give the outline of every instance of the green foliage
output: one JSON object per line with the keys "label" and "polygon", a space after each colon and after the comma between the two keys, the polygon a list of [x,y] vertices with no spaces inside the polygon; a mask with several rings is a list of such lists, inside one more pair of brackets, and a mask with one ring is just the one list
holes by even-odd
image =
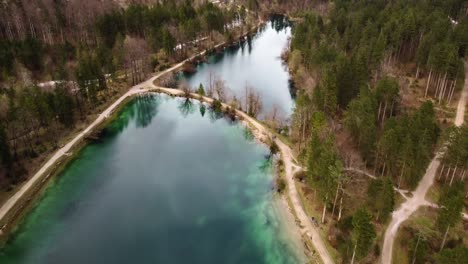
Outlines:
{"label": "green foliage", "polygon": [[368,163],[373,162],[374,158],[374,151],[376,142],[377,122],[377,116],[376,112],[377,104],[372,92],[366,88],[362,88],[357,98],[351,101],[345,114],[345,119],[344,117],[345,124],[357,144],[361,154]]}
{"label": "green foliage", "polygon": [[[96,23],[97,32],[102,39],[104,44],[109,48],[113,47],[116,41],[117,35],[124,33],[125,29],[125,23],[123,15],[117,11],[112,12],[99,17]],[[128,9],[127,12],[131,12]],[[127,23],[127,27],[129,26]]]}
{"label": "green foliage", "polygon": [[415,112],[409,115],[405,115],[398,119],[392,119],[388,120],[378,144],[378,151],[380,158],[379,164],[385,164],[388,168],[388,174],[393,176],[399,183],[402,177],[406,184],[411,187],[416,186],[426,169],[427,165],[432,157],[433,148],[438,139],[440,130],[435,119],[435,115],[432,103],[427,101]]}
{"label": "green foliage", "polygon": [[277,177],[276,182],[276,187],[278,192],[281,193],[285,190],[287,186],[286,185],[286,181],[281,177]]}
{"label": "green foliage", "polygon": [[384,222],[387,220],[391,212],[393,211],[395,202],[393,186],[391,179],[387,178],[379,178],[370,182],[367,193],[368,201],[370,207],[376,216],[377,220]]}
{"label": "green foliage", "polygon": [[205,96],[205,93],[204,88],[201,82],[197,91],[198,95],[203,96]]}
{"label": "green foliage", "polygon": [[419,234],[418,235],[413,237],[411,241],[410,246],[408,253],[408,263],[420,264],[424,264],[427,263],[429,247],[429,243],[425,237]]}
{"label": "green foliage", "polygon": [[271,140],[270,147],[270,153],[273,155],[277,154],[279,151],[279,147],[276,142],[275,140]]}
{"label": "green foliage", "polygon": [[72,127],[75,122],[74,115],[74,111],[75,107],[73,99],[66,89],[66,87],[58,86],[55,90],[53,95],[53,102],[52,104],[53,112],[57,114],[57,117],[60,123],[67,127]]}
{"label": "green foliage", "polygon": [[436,255],[436,263],[439,264],[464,264],[468,258],[468,248],[465,246],[461,246],[451,249],[445,249]]}
{"label": "green foliage", "polygon": [[[398,83],[395,79],[387,77],[385,77],[379,81],[376,87],[376,90],[375,94],[377,102],[377,103],[382,104],[391,104],[391,103],[396,101],[399,95],[399,87]],[[390,105],[387,106],[390,107]]]}
{"label": "green foliage", "polygon": [[359,259],[365,257],[368,253],[371,247],[376,236],[375,229],[371,221],[371,216],[367,210],[361,208],[357,210],[353,216],[352,222],[353,228],[352,233],[352,237],[353,243],[356,247],[356,257]]}
{"label": "green foliage", "polygon": [[174,52],[174,49],[176,45],[176,41],[174,37],[172,35],[167,28],[164,28],[162,31],[161,35],[162,39],[162,47],[166,53],[171,54],[175,53]]}
{"label": "green foliage", "polygon": [[218,99],[214,99],[213,104],[212,102],[212,107],[213,111],[217,114],[221,114],[222,112],[222,104]]}
{"label": "green foliage", "polygon": [[38,40],[34,38],[29,37],[23,41],[19,47],[18,56],[21,61],[29,70],[34,71],[42,71],[43,61],[43,44]]}
{"label": "green foliage", "polygon": [[438,214],[436,226],[440,232],[445,232],[447,228],[455,226],[461,219],[461,213],[463,209],[464,190],[464,186],[462,182],[457,182],[450,186],[444,186],[439,200],[439,204],[441,208],[439,209]]}
{"label": "green foliage", "polygon": [[452,128],[447,141],[447,149],[442,159],[445,165],[467,169],[468,167],[468,125],[466,124],[461,127]]}
{"label": "green foliage", "polygon": [[84,97],[89,99],[95,103],[97,99],[97,93],[102,90],[106,88],[106,82],[105,77],[99,64],[95,56],[86,53],[81,56],[78,65],[77,69],[75,73],[77,82],[80,88],[81,93]]}
{"label": "green foliage", "polygon": [[203,23],[206,30],[210,32],[213,31],[217,31],[221,33],[224,32],[224,16],[221,10],[213,4],[210,2],[205,3],[200,9],[200,13],[202,14],[203,19]]}
{"label": "green foliage", "polygon": [[318,186],[319,193],[322,199],[325,203],[330,201],[333,193],[338,185],[343,179],[343,165],[335,146],[333,137],[326,133],[324,125],[325,122],[320,113],[313,116],[312,129],[312,133],[308,149],[308,157],[307,162],[309,181],[314,181]]}
{"label": "green foliage", "polygon": [[333,115],[336,111],[337,107],[337,92],[338,94],[337,85],[336,72],[331,68],[326,68],[323,74],[323,79],[320,84],[315,88],[313,97],[314,101],[314,105],[321,111],[329,115]]}
{"label": "green foliage", "polygon": [[4,41],[0,41],[0,80],[1,80],[3,76],[1,75],[6,74],[11,74],[13,71],[14,60],[14,56],[13,45],[9,42]]}

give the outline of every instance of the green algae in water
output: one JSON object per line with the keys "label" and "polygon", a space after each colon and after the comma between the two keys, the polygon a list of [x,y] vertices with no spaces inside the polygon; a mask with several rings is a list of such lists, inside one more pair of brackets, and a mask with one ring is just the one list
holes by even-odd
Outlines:
{"label": "green algae in water", "polygon": [[271,167],[266,159],[269,153],[267,148],[245,138],[245,132],[242,126],[209,114],[209,107],[204,117],[197,111],[181,109],[184,99],[173,99],[163,95],[139,96],[129,103],[107,128],[101,142],[87,146],[79,154],[49,186],[37,204],[20,225],[10,240],[0,252],[0,264],[15,263],[191,263],[300,263],[304,258],[290,246],[301,243],[279,236],[285,231],[275,207],[274,194],[271,189],[273,181]]}

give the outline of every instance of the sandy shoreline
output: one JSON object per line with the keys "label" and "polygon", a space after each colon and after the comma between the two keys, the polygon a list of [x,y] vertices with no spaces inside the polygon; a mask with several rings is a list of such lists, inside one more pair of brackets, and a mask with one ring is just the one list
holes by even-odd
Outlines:
{"label": "sandy shoreline", "polygon": [[[50,171],[55,169],[57,164],[81,143],[85,137],[114,114],[115,110],[122,105],[122,103],[133,96],[149,92],[164,93],[172,96],[187,97],[187,94],[180,90],[154,86],[154,82],[162,76],[168,73],[179,69],[183,64],[192,60],[199,56],[205,55],[205,51],[191,57],[156,75],[144,82],[132,87],[130,90],[118,99],[98,116],[95,121],[63,147],[56,152],[33,177],[28,180],[13,196],[4,203],[0,209],[0,237],[5,237],[12,229],[16,220],[14,216],[21,215],[17,213],[25,208],[31,200],[31,192],[51,175]],[[256,139],[266,144],[272,139],[276,142],[280,149],[281,157],[285,166],[285,177],[288,184],[287,193],[291,206],[289,206],[284,197],[284,209],[289,212],[294,221],[294,230],[304,239],[310,240],[314,246],[315,250],[319,255],[324,263],[334,263],[317,229],[313,225],[303,208],[294,181],[293,175],[299,168],[295,161],[293,154],[289,146],[276,137],[262,124],[242,111],[235,109],[236,117],[249,127]],[[214,99],[206,97],[202,97],[192,92],[188,97],[212,104]],[[227,43],[220,43],[213,48],[220,48]],[[224,109],[230,107],[226,104],[222,103]],[[254,30],[259,27],[261,23],[253,29]]]}
{"label": "sandy shoreline", "polygon": [[[287,183],[287,194],[291,205],[290,212],[295,219],[297,229],[306,244],[306,240],[310,241],[314,247],[315,252],[319,255],[323,263],[328,264],[334,263],[333,259],[327,249],[317,227],[314,226],[311,220],[306,213],[303,206],[297,189],[296,188],[294,177],[295,172],[301,169],[296,163],[295,158],[290,147],[278,137],[270,132],[267,128],[256,119],[251,117],[242,111],[234,108],[235,116],[250,129],[256,139],[267,145],[272,139],[278,145],[284,165],[285,171],[285,176]],[[215,99],[193,93],[186,94],[183,90],[160,87],[155,86],[153,82],[152,88],[143,90],[149,92],[164,93],[172,96],[190,98],[211,104],[214,102]],[[223,110],[231,109],[229,105],[221,102]]]}

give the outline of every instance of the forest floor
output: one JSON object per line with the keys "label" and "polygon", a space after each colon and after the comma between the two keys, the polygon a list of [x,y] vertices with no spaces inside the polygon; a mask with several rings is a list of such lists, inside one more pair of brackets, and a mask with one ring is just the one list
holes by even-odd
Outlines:
{"label": "forest floor", "polygon": [[[442,153],[438,152],[431,161],[421,181],[420,181],[411,198],[406,200],[399,208],[392,213],[392,218],[385,233],[382,252],[381,261],[382,264],[392,264],[393,249],[393,245],[400,226],[406,220],[416,211],[422,206],[432,205],[426,199],[426,195],[430,187],[433,185],[437,170],[440,163],[439,159]],[[465,110],[468,94],[468,66],[465,62],[465,70],[466,72],[464,86],[458,103],[456,115],[454,122],[456,126],[461,126],[464,121]]]}
{"label": "forest floor", "polygon": [[[145,81],[134,86],[115,101],[110,106],[100,113],[94,121],[82,131],[78,133],[66,144],[55,152],[46,163],[7,200],[0,208],[0,237],[10,230],[15,222],[14,216],[25,207],[24,203],[30,202],[31,191],[35,189],[43,182],[47,180],[54,169],[61,160],[71,155],[71,151],[87,136],[96,128],[114,114],[114,112],[124,101],[133,96],[151,91],[162,92],[177,96],[187,96],[183,91],[175,89],[158,87],[154,84],[157,79],[166,74],[174,71],[182,67],[185,63],[205,54],[205,50],[159,73]],[[290,147],[261,123],[240,110],[236,110],[237,116],[249,123],[256,132],[257,138],[267,143],[272,138],[278,146],[284,163],[285,174],[288,185],[288,190],[289,200],[294,210],[293,214],[296,218],[296,222],[300,230],[302,235],[307,237],[312,243],[323,263],[328,264],[334,263],[317,228],[313,224],[305,212],[295,184],[294,175],[301,168],[297,165]],[[209,103],[214,101],[212,98],[204,97],[200,99]],[[213,48],[221,47],[226,44],[223,42]],[[200,97],[196,94],[189,95],[195,98]],[[227,108],[228,104],[223,104],[223,107]]]}
{"label": "forest floor", "polygon": [[[178,69],[187,61],[192,60],[190,58],[152,77],[144,82],[134,86],[99,115],[94,122],[85,129],[79,133],[69,142],[55,153],[34,176],[21,187],[0,209],[0,220],[4,220],[13,208],[36,184],[42,180],[44,176],[54,165],[58,161],[63,157],[69,155],[69,153],[76,144],[84,138],[96,127],[112,115],[114,111],[123,101],[132,96],[150,91],[157,91],[179,96],[185,96],[183,91],[175,89],[156,87],[153,82],[165,74]],[[320,256],[323,262],[327,264],[334,263],[328,252],[322,239],[318,231],[313,225],[303,208],[294,181],[294,174],[299,168],[294,161],[295,159],[289,146],[273,135],[268,128],[253,118],[243,112],[236,110],[237,115],[243,119],[248,121],[256,130],[259,139],[265,141],[269,138],[273,138],[279,147],[285,167],[285,173],[288,184],[288,194],[300,227],[302,233],[306,235],[312,242],[317,252]],[[214,101],[210,98],[204,97],[203,100],[209,103]],[[198,95],[192,93],[191,97],[197,97]],[[5,228],[6,223],[1,229]],[[203,51],[199,56],[204,54]],[[228,108],[228,105],[223,106]]]}

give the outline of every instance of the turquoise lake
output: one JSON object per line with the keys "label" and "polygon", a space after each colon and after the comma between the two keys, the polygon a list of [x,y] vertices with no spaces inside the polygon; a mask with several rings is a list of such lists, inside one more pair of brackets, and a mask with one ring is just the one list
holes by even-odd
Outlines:
{"label": "turquoise lake", "polygon": [[119,115],[105,130],[101,140],[82,149],[76,158],[50,184],[34,208],[26,217],[5,247],[0,252],[0,264],[25,263],[31,264],[54,263],[300,263],[303,259],[298,238],[290,233],[278,195],[272,190],[274,179],[268,148],[257,143],[242,125],[217,115],[198,102],[172,98],[165,95],[147,95],[137,97],[126,106]]}

